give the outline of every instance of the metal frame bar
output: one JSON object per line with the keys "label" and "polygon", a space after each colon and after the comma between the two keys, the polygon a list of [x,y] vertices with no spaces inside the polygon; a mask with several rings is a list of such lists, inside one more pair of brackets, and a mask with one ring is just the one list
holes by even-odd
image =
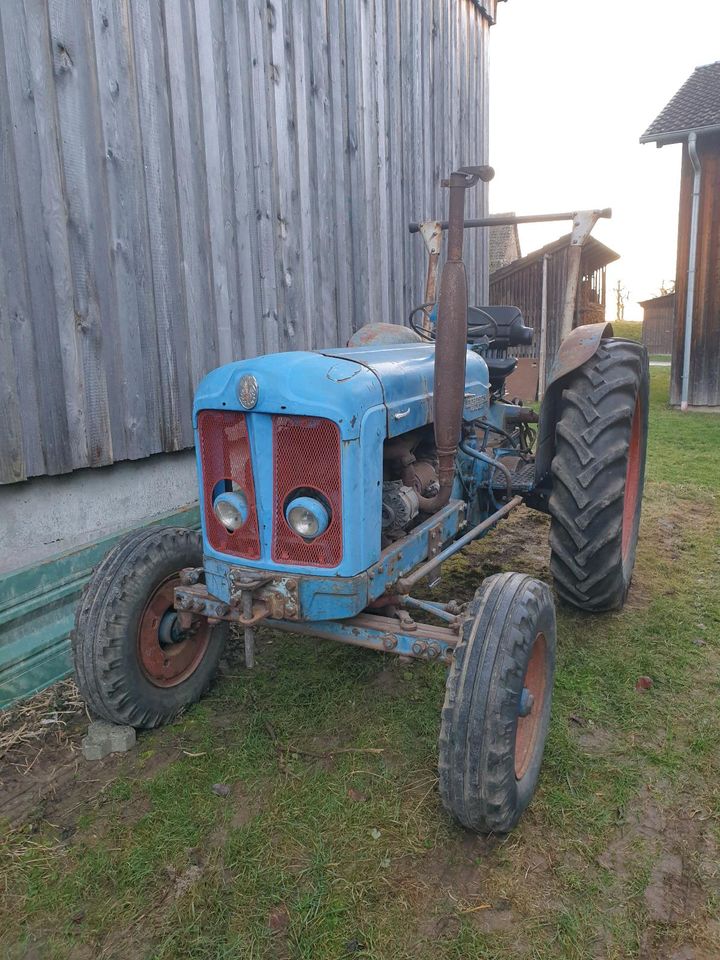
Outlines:
{"label": "metal frame bar", "polygon": [[[492,216],[485,218],[464,220],[464,229],[530,223],[537,223],[579,219],[591,216],[596,220],[602,218],[612,218],[612,208],[531,215],[505,216]],[[410,222],[409,227],[410,234],[420,232],[427,221],[421,222]],[[442,231],[448,230],[448,221],[430,221],[433,225],[437,224]]]}
{"label": "metal frame bar", "polygon": [[286,632],[312,636],[389,653],[431,661],[437,661],[449,664],[452,659],[452,651],[459,642],[459,627],[454,629],[409,621],[402,622],[398,619],[370,614],[361,614],[353,618],[341,621],[290,622],[286,620],[278,621],[266,620],[264,626]]}
{"label": "metal frame bar", "polygon": [[422,564],[410,575],[398,581],[398,591],[407,592],[437,567],[471,542],[483,534],[517,507],[523,503],[523,496],[516,496],[453,543],[434,557]]}

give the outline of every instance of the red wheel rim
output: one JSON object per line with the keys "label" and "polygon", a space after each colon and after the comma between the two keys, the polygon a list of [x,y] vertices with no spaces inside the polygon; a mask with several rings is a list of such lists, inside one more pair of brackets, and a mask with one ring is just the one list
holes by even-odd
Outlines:
{"label": "red wheel rim", "polygon": [[627,560],[634,537],[636,516],[639,496],[641,462],[642,458],[641,427],[642,416],[640,398],[638,398],[635,407],[632,419],[627,464],[623,512],[622,539],[621,553],[623,564]]}
{"label": "red wheel rim", "polygon": [[174,607],[174,589],[181,584],[178,576],[172,576],[159,585],[149,598],[140,620],[137,635],[138,660],[143,673],[152,684],[159,687],[172,687],[184,681],[196,670],[204,656],[209,642],[211,630],[206,618],[193,618],[189,629],[181,632]]}
{"label": "red wheel rim", "polygon": [[515,743],[515,776],[518,781],[525,775],[532,761],[536,749],[541,727],[546,689],[547,671],[546,667],[547,645],[544,633],[539,632],[534,640],[523,683],[523,696],[531,698],[529,712],[524,716],[518,716]]}

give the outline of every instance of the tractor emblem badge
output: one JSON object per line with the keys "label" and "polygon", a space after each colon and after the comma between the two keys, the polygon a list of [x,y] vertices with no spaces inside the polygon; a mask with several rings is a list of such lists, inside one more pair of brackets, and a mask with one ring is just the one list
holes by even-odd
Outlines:
{"label": "tractor emblem badge", "polygon": [[255,377],[251,375],[243,375],[239,381],[237,391],[239,400],[242,406],[246,409],[251,409],[255,407],[257,403],[259,390],[257,381]]}

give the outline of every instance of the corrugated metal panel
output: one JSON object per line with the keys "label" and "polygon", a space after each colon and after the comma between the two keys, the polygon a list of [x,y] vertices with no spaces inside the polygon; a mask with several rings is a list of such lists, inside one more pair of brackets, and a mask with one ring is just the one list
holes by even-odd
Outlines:
{"label": "corrugated metal panel", "polygon": [[[688,401],[691,406],[720,406],[720,232],[717,227],[720,220],[720,135],[699,137],[697,147],[702,169],[692,336]],[[693,171],[686,144],[683,149],[680,197],[677,262],[676,305],[672,359],[671,403],[679,405],[681,396],[684,347]]]}
{"label": "corrugated metal panel", "polygon": [[[68,0],[0,4],[0,220],[0,385],[5,423],[0,435],[0,483],[185,448],[191,445],[190,399],[200,377],[219,363],[268,351],[341,344],[367,320],[401,321],[422,296],[425,264],[421,240],[407,234],[407,221],[444,214],[446,200],[437,182],[456,165],[487,161],[487,35],[496,4],[461,0],[326,0],[173,0],[150,4],[113,0],[80,7]],[[473,300],[487,300],[486,231],[476,231],[468,245],[468,270]],[[486,187],[469,195],[468,216],[486,214]]]}

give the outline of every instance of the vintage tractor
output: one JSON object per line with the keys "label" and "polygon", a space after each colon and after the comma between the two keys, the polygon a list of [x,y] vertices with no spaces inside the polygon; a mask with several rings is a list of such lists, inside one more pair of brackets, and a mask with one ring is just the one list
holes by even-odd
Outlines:
{"label": "vintage tractor", "polygon": [[[551,567],[559,597],[583,611],[620,609],[628,591],[635,558],[644,476],[648,407],[648,362],[643,346],[614,337],[605,323],[578,327],[564,340],[550,372],[540,414],[506,397],[505,382],[517,363],[507,349],[530,342],[532,333],[515,307],[469,307],[463,251],[465,191],[493,171],[482,167],[459,169],[445,183],[450,195],[447,228],[447,254],[436,304],[432,294],[413,316],[411,327],[377,323],[360,329],[347,347],[261,356],[225,365],[206,376],[196,392],[194,415],[202,531],[153,526],[122,539],[93,573],[79,606],[72,640],[77,680],[91,712],[110,721],[146,729],[168,722],[209,688],[231,623],[243,628],[246,666],[254,666],[254,630],[260,625],[439,663],[449,668],[439,741],[439,790],[444,805],[465,827],[478,832],[506,832],[514,826],[535,791],[548,727],[555,662],[556,620],[551,588],[527,575],[506,572],[486,578],[469,604],[414,597],[418,583],[438,584],[443,562],[483,535],[522,503],[550,514]],[[440,257],[431,248],[428,290],[433,293]]]}

